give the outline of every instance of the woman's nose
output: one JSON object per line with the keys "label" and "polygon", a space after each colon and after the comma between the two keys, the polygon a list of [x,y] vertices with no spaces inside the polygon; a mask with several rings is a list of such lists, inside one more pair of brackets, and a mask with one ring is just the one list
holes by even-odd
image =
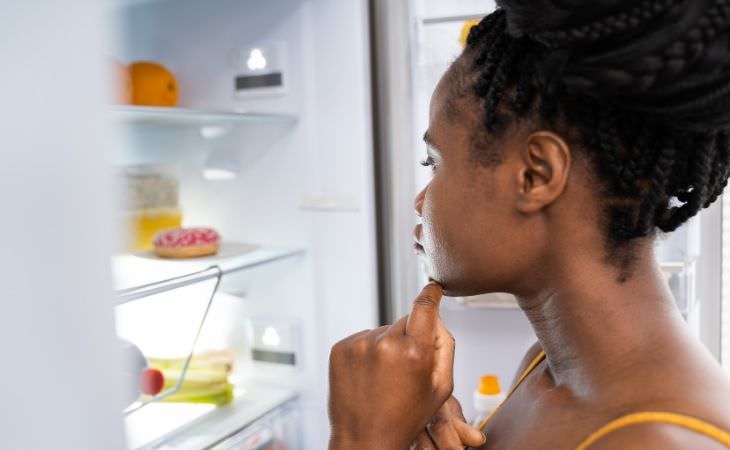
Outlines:
{"label": "woman's nose", "polygon": [[415,212],[418,217],[422,217],[422,209],[425,197],[425,194],[428,188],[427,184],[417,195],[415,198],[414,205]]}

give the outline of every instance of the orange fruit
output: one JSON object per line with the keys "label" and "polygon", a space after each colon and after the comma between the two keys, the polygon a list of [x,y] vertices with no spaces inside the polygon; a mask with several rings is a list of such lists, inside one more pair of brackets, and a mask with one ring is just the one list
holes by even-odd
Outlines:
{"label": "orange fruit", "polygon": [[132,84],[129,71],[126,65],[116,59],[112,58],[111,61],[112,67],[111,69],[113,81],[112,86],[112,101],[123,104],[129,104],[132,100]]}
{"label": "orange fruit", "polygon": [[459,40],[461,44],[462,48],[465,48],[467,39],[472,27],[473,27],[480,23],[481,19],[472,19],[466,21],[461,28]]}
{"label": "orange fruit", "polygon": [[179,95],[178,86],[175,78],[172,73],[163,66],[154,62],[138,61],[130,65],[129,69],[132,82],[132,103],[136,105],[155,106],[162,106],[171,107],[176,105],[178,100]]}

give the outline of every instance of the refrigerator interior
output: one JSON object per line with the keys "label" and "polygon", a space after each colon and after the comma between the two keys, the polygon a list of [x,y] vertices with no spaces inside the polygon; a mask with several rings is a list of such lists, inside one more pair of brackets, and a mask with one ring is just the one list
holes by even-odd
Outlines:
{"label": "refrigerator interior", "polygon": [[[224,444],[223,439],[260,415],[296,399],[299,434],[287,448],[323,448],[328,435],[326,412],[327,360],[331,344],[356,330],[375,327],[377,318],[373,187],[367,9],[364,1],[307,0],[255,1],[150,0],[118,2],[112,13],[118,38],[108,54],[125,64],[141,60],[161,62],[177,79],[180,95],[177,107],[171,110],[113,106],[111,114],[117,130],[114,157],[116,175],[142,167],[169,171],[177,179],[183,226],[211,226],[221,233],[223,244],[218,256],[186,261],[162,261],[148,254],[115,256],[113,263],[115,287],[119,290],[218,266],[225,272],[197,340],[196,351],[228,349],[235,355],[236,398],[227,406],[151,403],[126,418],[130,447],[177,445],[193,448]],[[186,356],[216,284],[214,279],[131,302],[117,308],[117,330],[148,353]],[[236,95],[234,82],[255,50],[260,48],[283,70],[284,88],[274,93]],[[265,355],[287,354],[294,364],[254,361],[251,354],[262,349]],[[211,179],[204,169],[224,167],[233,179]]]}

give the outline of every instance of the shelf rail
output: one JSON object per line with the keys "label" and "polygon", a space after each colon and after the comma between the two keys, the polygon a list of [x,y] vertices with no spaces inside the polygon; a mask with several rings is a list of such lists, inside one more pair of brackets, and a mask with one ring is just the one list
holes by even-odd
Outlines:
{"label": "shelf rail", "polygon": [[215,278],[220,278],[224,271],[218,266],[212,266],[201,271],[195,272],[172,278],[143,285],[117,291],[116,296],[116,304],[120,305],[161,293],[209,280]]}

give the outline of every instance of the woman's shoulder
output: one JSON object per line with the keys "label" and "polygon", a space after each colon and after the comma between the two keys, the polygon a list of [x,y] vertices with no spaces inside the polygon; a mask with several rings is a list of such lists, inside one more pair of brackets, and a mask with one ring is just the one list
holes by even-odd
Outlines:
{"label": "woman's shoulder", "polygon": [[632,402],[620,401],[611,419],[606,421],[595,433],[606,431],[605,436],[591,446],[590,450],[612,449],[619,448],[628,450],[649,448],[674,449],[730,449],[730,378],[713,359],[696,355],[683,358],[677,354],[675,358],[665,358],[661,361],[654,360],[638,371],[636,378],[626,377],[623,381],[636,400]]}
{"label": "woman's shoulder", "polygon": [[[585,436],[600,431],[606,426],[612,430],[591,446],[589,450],[614,449],[619,448],[628,450],[654,448],[671,449],[730,449],[730,444],[720,444],[719,440],[707,436],[708,430],[713,429],[727,438],[730,434],[730,378],[713,359],[696,354],[683,358],[677,354],[672,358],[649,358],[629,376],[624,373],[610,384],[614,387],[605,390],[611,394],[606,398],[599,394],[598,398],[603,398],[599,407],[589,407],[579,415],[595,423]],[[514,385],[542,352],[542,347],[536,342],[526,352],[516,372]],[[642,414],[647,412],[660,413],[652,415]],[[616,427],[614,421],[624,425]],[[604,389],[596,386],[599,391]]]}
{"label": "woman's shoulder", "polygon": [[666,423],[642,423],[619,429],[607,435],[585,449],[590,450],[613,450],[617,449],[628,450],[642,450],[651,449],[674,450],[699,449],[706,450],[727,450],[730,446],[723,441],[712,436],[704,432]]}

